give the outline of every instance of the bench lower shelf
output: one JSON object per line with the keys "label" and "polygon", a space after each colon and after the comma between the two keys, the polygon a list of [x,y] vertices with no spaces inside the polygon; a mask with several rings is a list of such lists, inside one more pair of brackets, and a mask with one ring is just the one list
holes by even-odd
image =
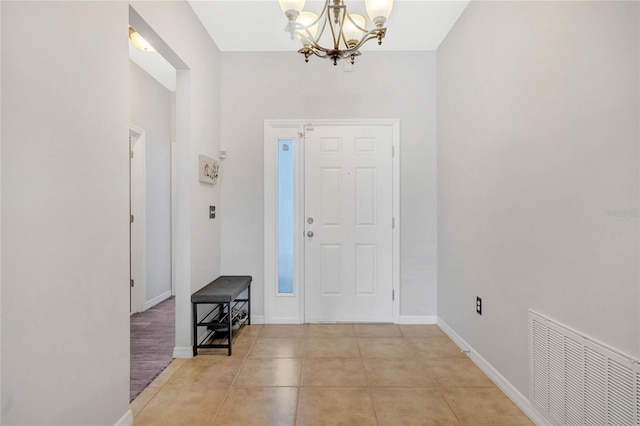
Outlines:
{"label": "bench lower shelf", "polygon": [[[232,342],[234,333],[246,324],[250,324],[249,314],[249,299],[237,299],[232,302],[211,304],[214,307],[199,321],[194,323],[194,338],[193,355],[196,356],[199,348],[227,348],[229,357],[232,353]],[[198,328],[206,327],[204,338],[198,338]],[[206,303],[193,303],[193,312],[194,318],[197,318],[197,306]]]}

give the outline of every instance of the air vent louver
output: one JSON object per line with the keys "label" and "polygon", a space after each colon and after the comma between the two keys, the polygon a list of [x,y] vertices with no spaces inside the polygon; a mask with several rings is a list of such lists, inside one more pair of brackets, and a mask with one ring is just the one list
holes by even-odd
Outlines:
{"label": "air vent louver", "polygon": [[610,348],[586,336],[582,336],[562,325],[530,310],[529,319],[530,343],[530,402],[555,425],[623,426],[640,425],[640,364],[638,360]]}

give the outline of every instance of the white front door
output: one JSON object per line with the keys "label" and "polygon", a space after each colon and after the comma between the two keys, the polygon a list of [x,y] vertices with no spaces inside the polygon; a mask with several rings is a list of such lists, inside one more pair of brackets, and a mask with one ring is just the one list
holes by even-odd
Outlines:
{"label": "white front door", "polygon": [[392,286],[393,276],[393,232],[392,228],[393,208],[393,172],[392,168],[393,130],[391,126],[370,124],[352,125],[307,125],[305,147],[305,309],[305,322],[361,321],[366,322],[391,322],[393,318]]}

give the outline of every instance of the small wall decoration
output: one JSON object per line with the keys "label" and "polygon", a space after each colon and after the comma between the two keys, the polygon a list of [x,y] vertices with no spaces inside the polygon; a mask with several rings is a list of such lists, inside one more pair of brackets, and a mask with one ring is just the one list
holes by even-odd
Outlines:
{"label": "small wall decoration", "polygon": [[205,183],[211,184],[215,184],[217,181],[219,170],[219,165],[217,161],[209,157],[203,155],[199,155],[199,181]]}

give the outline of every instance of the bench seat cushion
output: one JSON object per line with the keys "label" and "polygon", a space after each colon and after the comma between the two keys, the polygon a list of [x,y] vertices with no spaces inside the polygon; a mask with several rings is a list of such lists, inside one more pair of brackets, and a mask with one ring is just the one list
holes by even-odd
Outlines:
{"label": "bench seat cushion", "polygon": [[221,276],[191,295],[191,303],[229,303],[236,299],[242,292],[248,288],[252,280],[252,276]]}

